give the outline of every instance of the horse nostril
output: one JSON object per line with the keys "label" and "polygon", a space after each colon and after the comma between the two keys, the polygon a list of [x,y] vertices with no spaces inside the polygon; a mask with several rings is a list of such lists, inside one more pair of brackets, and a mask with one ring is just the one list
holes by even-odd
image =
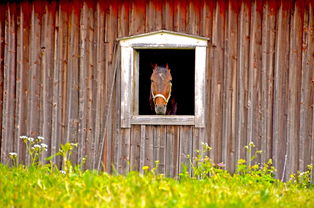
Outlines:
{"label": "horse nostril", "polygon": [[161,115],[165,115],[166,111],[166,105],[155,105],[155,110],[156,114]]}

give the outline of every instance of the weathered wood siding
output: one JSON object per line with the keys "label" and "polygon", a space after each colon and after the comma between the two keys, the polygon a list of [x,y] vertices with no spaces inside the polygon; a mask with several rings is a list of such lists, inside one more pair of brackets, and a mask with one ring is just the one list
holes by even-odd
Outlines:
{"label": "weathered wood siding", "polygon": [[[314,27],[313,0],[226,1],[138,0],[119,1],[59,1],[44,1],[9,3],[0,3],[0,84],[1,140],[0,144],[1,162],[8,162],[8,152],[17,151],[21,162],[28,162],[24,147],[19,139],[20,135],[41,135],[48,139],[49,150],[46,155],[55,154],[60,144],[67,142],[78,142],[79,146],[72,158],[74,162],[79,162],[83,157],[87,157],[86,168],[98,168],[103,160],[106,171],[112,171],[112,164],[119,171],[140,170],[143,165],[153,166],[155,160],[160,160],[159,171],[169,176],[177,176],[188,154],[193,155],[195,150],[201,148],[201,142],[207,142],[213,149],[209,154],[215,162],[225,162],[228,170],[233,171],[239,158],[248,158],[244,146],[253,141],[264,153],[257,158],[258,162],[266,162],[268,158],[272,158],[278,171],[278,177],[282,178],[297,170],[305,170],[307,164],[314,163]],[[120,129],[120,51],[115,38],[159,30],[164,29],[203,36],[210,38],[207,51],[206,90],[206,128],[202,129],[189,126],[165,126],[135,125],[130,129]],[[56,157],[56,163],[61,164],[60,160]]]}

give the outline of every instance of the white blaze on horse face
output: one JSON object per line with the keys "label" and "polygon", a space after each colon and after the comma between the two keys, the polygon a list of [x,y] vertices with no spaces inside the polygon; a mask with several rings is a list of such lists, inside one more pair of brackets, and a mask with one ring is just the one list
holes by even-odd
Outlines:
{"label": "white blaze on horse face", "polygon": [[163,73],[159,73],[159,77],[163,80],[164,80],[165,76]]}

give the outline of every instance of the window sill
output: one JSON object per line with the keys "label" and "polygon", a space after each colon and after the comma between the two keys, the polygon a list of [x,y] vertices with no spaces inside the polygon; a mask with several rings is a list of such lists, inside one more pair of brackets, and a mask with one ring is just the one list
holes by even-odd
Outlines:
{"label": "window sill", "polygon": [[195,116],[191,115],[136,115],[135,117],[135,115],[131,117],[131,124],[146,125],[195,125]]}

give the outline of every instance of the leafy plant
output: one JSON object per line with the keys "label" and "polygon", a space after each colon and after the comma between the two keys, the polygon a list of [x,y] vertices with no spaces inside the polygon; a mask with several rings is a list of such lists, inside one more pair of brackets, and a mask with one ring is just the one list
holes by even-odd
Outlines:
{"label": "leafy plant", "polygon": [[[42,142],[46,139],[44,137],[40,136],[36,137],[36,138],[25,136],[20,136],[20,138],[26,146],[26,149],[30,156],[32,166],[37,166],[39,165],[41,156],[44,151],[47,151],[48,145]],[[12,160],[15,160],[14,163],[16,167],[18,165],[18,161],[17,154],[15,153],[9,153]]]}
{"label": "leafy plant", "polygon": [[[60,146],[59,152],[47,158],[52,163],[52,159],[57,156],[62,157],[64,175],[54,166],[44,165],[39,162],[29,167],[16,165],[10,167],[0,163],[0,207],[137,207],[251,207],[314,207],[314,190],[310,183],[312,165],[304,172],[298,172],[287,184],[273,178],[275,170],[271,160],[263,164],[253,164],[255,152],[250,148],[251,159],[238,161],[237,170],[233,175],[226,171],[224,162],[216,164],[207,156],[211,149],[207,144],[203,144],[202,150],[196,152],[195,157],[188,157],[193,175],[191,176],[187,166],[183,167],[179,180],[168,178],[158,172],[159,161],[155,161],[155,167],[151,168],[147,166],[143,167],[144,174],[132,171],[126,175],[113,175],[93,170],[81,170],[82,164],[73,166],[69,159],[76,144],[68,143]],[[10,158],[17,161],[17,154],[10,153]],[[248,147],[254,147],[249,143]]]}
{"label": "leafy plant", "polygon": [[[78,144],[76,143],[67,143],[65,144],[61,144],[59,150],[56,154],[51,155],[50,157],[46,158],[46,160],[51,160],[55,157],[57,156],[61,156],[63,161],[63,170],[61,170],[62,173],[67,174],[72,174],[73,170],[73,166],[70,160],[70,157],[72,154],[74,147],[77,147]],[[83,162],[85,162],[85,159],[83,159]]]}
{"label": "leafy plant", "polygon": [[297,173],[295,174],[291,174],[290,176],[289,183],[297,186],[303,188],[307,188],[311,186],[311,177],[313,169],[313,165],[308,165],[307,168],[307,170],[303,172],[297,171]]}

